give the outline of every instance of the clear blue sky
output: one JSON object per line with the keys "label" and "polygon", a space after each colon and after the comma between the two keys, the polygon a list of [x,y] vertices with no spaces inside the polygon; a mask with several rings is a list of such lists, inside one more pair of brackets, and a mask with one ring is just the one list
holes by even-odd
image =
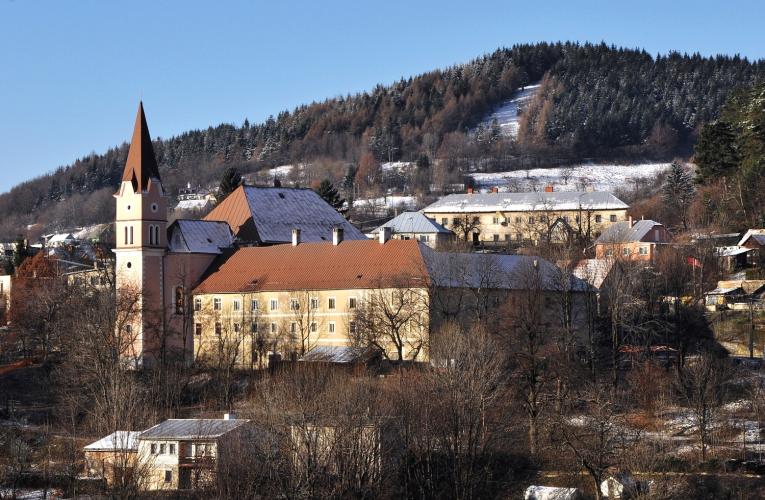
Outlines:
{"label": "clear blue sky", "polygon": [[0,192],[19,182],[55,169],[93,151],[100,152],[129,139],[138,99],[143,98],[152,135],[165,137],[223,122],[240,123],[247,117],[252,123],[304,102],[360,91],[410,75],[464,61],[501,47],[521,42],[569,40],[590,41],[644,48],[653,54],[675,50],[713,55],[738,53],[751,59],[765,58],[764,7],[759,1],[617,1],[552,0],[530,1],[416,1],[314,0],[308,1],[221,1],[0,0]]}

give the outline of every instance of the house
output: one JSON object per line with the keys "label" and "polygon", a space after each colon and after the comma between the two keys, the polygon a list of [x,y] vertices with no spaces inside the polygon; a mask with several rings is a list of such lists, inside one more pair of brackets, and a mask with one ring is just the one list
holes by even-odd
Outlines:
{"label": "house", "polygon": [[68,245],[72,245],[78,241],[75,237],[73,233],[69,232],[59,233],[45,236],[45,240],[46,246],[51,247],[59,247]]}
{"label": "house", "polygon": [[746,267],[753,260],[749,255],[756,253],[758,249],[735,245],[735,246],[716,247],[714,253],[715,257],[717,258],[720,269],[726,272],[733,272]]}
{"label": "house", "polygon": [[725,309],[740,310],[748,310],[752,307],[759,309],[765,307],[763,300],[765,293],[765,280],[723,280],[718,282],[717,286],[714,290],[710,291],[705,294],[705,303],[707,310],[712,311]]}
{"label": "house", "polygon": [[140,464],[146,468],[146,477],[143,483],[146,490],[183,490],[207,487],[214,480],[221,464],[227,460],[235,460],[242,451],[240,446],[252,437],[249,421],[236,419],[227,414],[223,419],[169,419],[142,432],[138,438],[137,454]]}
{"label": "house", "polygon": [[761,249],[765,248],[765,229],[749,229],[742,237],[737,244],[739,247],[751,249],[751,252],[747,252],[747,264],[750,266],[754,266],[759,265],[762,258],[765,257],[765,252]]}
{"label": "house", "polygon": [[601,494],[610,500],[618,499],[623,500],[633,498],[640,498],[649,493],[649,481],[636,481],[629,472],[618,472],[604,479],[600,485]]}
{"label": "house", "polygon": [[408,211],[402,213],[391,220],[375,229],[367,235],[373,238],[377,238],[380,231],[386,230],[390,230],[394,239],[413,239],[424,243],[432,248],[437,249],[441,248],[454,239],[454,233],[426,216],[421,212],[414,212]]}
{"label": "house", "polygon": [[551,189],[544,192],[507,193],[503,192],[475,193],[470,188],[467,194],[454,194],[445,196],[421,211],[444,227],[453,231],[461,238],[477,243],[516,243],[560,240],[559,221],[563,222],[579,236],[587,238],[596,237],[612,224],[626,220],[629,206],[609,192],[555,192]]}
{"label": "house", "polygon": [[631,217],[626,221],[617,222],[606,229],[595,242],[595,254],[597,259],[619,258],[640,261],[654,262],[659,248],[670,242],[670,236],[664,225],[652,220],[641,220],[633,221]]}
{"label": "house", "polygon": [[103,479],[108,486],[123,484],[131,480],[137,464],[139,431],[115,431],[107,436],[85,446],[84,451],[86,466],[86,477]]}

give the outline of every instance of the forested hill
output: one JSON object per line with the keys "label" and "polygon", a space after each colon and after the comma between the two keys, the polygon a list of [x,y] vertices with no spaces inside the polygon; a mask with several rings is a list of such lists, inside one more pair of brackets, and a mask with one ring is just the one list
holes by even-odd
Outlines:
{"label": "forested hill", "polygon": [[[751,85],[765,77],[765,64],[736,57],[705,57],[674,54],[654,58],[643,51],[601,45],[553,44],[542,43],[502,49],[464,64],[375,87],[371,91],[304,105],[259,124],[221,125],[154,142],[164,182],[173,194],[177,187],[189,181],[206,185],[219,177],[225,166],[237,166],[244,172],[279,164],[321,160],[361,165],[362,173],[353,168],[350,173],[361,177],[370,162],[454,157],[476,158],[486,154],[504,158],[522,155],[568,157],[669,156],[689,150],[699,126],[716,117],[727,95],[737,87]],[[105,221],[113,218],[113,193],[126,158],[126,144],[101,154],[88,156],[43,177],[28,181],[0,196],[0,238],[10,238],[28,223],[41,222],[50,228]],[[495,137],[481,144],[482,138],[467,133],[488,113],[521,86],[542,80],[541,89],[522,119],[517,141],[510,143]]]}

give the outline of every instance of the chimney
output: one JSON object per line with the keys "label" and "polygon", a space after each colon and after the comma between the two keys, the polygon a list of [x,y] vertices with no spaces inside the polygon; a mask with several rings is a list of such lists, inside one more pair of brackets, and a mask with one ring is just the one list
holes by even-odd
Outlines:
{"label": "chimney", "polygon": [[301,230],[298,228],[293,228],[292,231],[292,246],[297,246],[300,242],[300,238]]}
{"label": "chimney", "polygon": [[334,228],[333,226],[333,245],[337,246],[338,245],[342,242],[343,238],[343,228],[339,226],[335,226]]}
{"label": "chimney", "polygon": [[392,231],[390,227],[381,227],[379,233],[379,240],[380,244],[384,244],[391,239]]}
{"label": "chimney", "polygon": [[554,186],[551,184],[547,184],[544,189],[544,193],[545,192],[551,193],[554,192]]}
{"label": "chimney", "polygon": [[496,186],[491,188],[491,193],[498,193],[498,186],[497,188]]}
{"label": "chimney", "polygon": [[634,224],[632,216],[630,215],[628,219],[629,223],[629,227],[631,228]]}
{"label": "chimney", "polygon": [[232,413],[224,413],[223,418],[223,420],[236,420],[236,416],[235,413],[231,412]]}
{"label": "chimney", "polygon": [[474,191],[472,187],[468,187],[467,190],[467,194],[473,194]]}

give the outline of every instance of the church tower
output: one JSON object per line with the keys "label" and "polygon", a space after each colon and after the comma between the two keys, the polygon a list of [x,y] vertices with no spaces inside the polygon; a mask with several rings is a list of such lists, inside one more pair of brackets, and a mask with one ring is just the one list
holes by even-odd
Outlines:
{"label": "church tower", "polygon": [[166,251],[167,197],[162,185],[142,104],[139,104],[130,147],[121,183],[116,197],[116,223],[115,227],[116,245],[116,282],[118,302],[119,334],[123,342],[123,359],[137,367],[151,367],[164,347],[165,322],[163,302],[164,288],[163,266]]}

